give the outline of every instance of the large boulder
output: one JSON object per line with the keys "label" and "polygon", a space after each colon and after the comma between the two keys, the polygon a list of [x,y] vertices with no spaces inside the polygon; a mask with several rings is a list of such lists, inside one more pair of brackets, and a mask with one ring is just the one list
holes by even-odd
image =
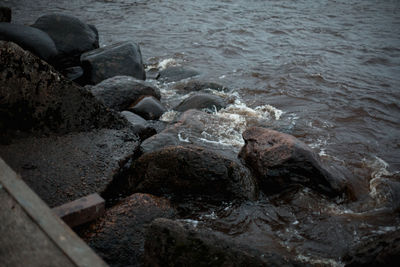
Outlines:
{"label": "large boulder", "polygon": [[161,103],[158,99],[152,96],[146,96],[140,99],[130,107],[129,106],[129,111],[131,111],[141,116],[147,120],[156,120],[161,117],[163,113],[167,111],[166,109]]}
{"label": "large boulder", "polygon": [[[55,57],[58,53],[55,45],[52,39],[48,35],[48,34],[38,29],[31,27],[27,26],[8,23],[4,22],[0,22],[0,40],[13,42],[17,44],[24,49],[29,51],[44,60],[51,63],[53,62]],[[5,64],[2,62],[3,66]]]}
{"label": "large boulder", "polygon": [[80,236],[111,266],[142,266],[142,256],[144,251],[145,233],[148,224],[157,218],[173,218],[176,213],[170,204],[168,200],[150,195],[146,194],[134,194],[124,199],[119,203],[106,211],[105,215],[89,226]]}
{"label": "large boulder", "polygon": [[175,107],[174,110],[182,112],[191,109],[196,109],[200,110],[205,109],[210,111],[221,110],[219,109],[224,108],[227,106],[227,102],[221,97],[216,95],[210,94],[200,93],[196,93],[183,100],[180,104]]}
{"label": "large boulder", "polygon": [[96,85],[91,88],[91,91],[96,98],[102,102],[108,107],[119,111],[126,110],[134,103],[139,100],[142,96],[152,96],[156,98],[156,99],[160,99],[160,91],[156,88],[155,88],[144,82],[136,79],[130,76],[116,76],[111,78],[107,79]]}
{"label": "large boulder", "polygon": [[62,68],[80,65],[80,57],[82,53],[95,49],[99,47],[98,36],[97,30],[91,25],[86,24],[79,19],[73,16],[64,14],[54,13],[56,14],[51,14],[45,15],[37,19],[35,23],[32,26],[45,32],[53,39],[59,53],[58,57],[58,61],[56,65]]}
{"label": "large boulder", "polygon": [[260,251],[247,246],[241,245],[236,243],[228,237],[216,232],[196,227],[197,222],[183,221],[176,221],[160,218],[151,223],[146,233],[145,249],[144,256],[144,266],[235,266],[239,267],[244,266],[304,266],[303,264],[270,251]]}
{"label": "large boulder", "polygon": [[240,152],[239,156],[253,171],[259,181],[260,189],[266,193],[275,193],[280,192],[294,185],[301,185],[309,187],[328,195],[333,196],[337,195],[343,192],[345,182],[323,167],[317,155],[304,143],[297,139],[293,136],[265,128],[257,127],[253,127],[246,130],[243,134],[245,144]]}
{"label": "large boulder", "polygon": [[86,81],[90,84],[96,84],[108,78],[120,75],[125,75],[134,77],[141,80],[146,80],[146,75],[143,63],[142,56],[139,45],[134,43],[124,42],[104,47],[82,54],[81,59],[81,64],[85,72]]}
{"label": "large boulder", "polygon": [[0,22],[11,22],[12,12],[10,8],[6,7],[0,6]]}
{"label": "large boulder", "polygon": [[220,201],[238,199],[253,199],[257,198],[257,187],[249,171],[243,166],[236,162],[210,150],[195,146],[189,145],[187,146],[169,146],[153,152],[144,154],[135,161],[130,168],[131,170],[127,177],[130,190],[133,192],[142,192],[149,193],[161,196],[172,196],[173,199],[179,201],[188,197],[200,197],[205,200]]}
{"label": "large boulder", "polygon": [[172,66],[174,67],[169,67],[165,69],[160,71],[157,79],[166,82],[174,82],[185,79],[195,76],[200,74],[196,71],[191,69],[178,66]]}
{"label": "large boulder", "polygon": [[19,130],[37,130],[43,132],[55,132],[84,131],[96,128],[119,128],[126,124],[120,116],[114,112],[110,111],[103,105],[89,92],[66,79],[43,61],[13,43],[0,41],[0,78],[0,134],[5,134],[6,131]]}

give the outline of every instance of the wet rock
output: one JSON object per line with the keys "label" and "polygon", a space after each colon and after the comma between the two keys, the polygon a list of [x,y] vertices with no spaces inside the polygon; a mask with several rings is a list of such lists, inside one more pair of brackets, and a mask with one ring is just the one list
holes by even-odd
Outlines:
{"label": "wet rock", "polygon": [[80,57],[82,53],[95,49],[99,47],[98,36],[97,30],[94,31],[94,26],[86,24],[76,17],[64,14],[55,13],[42,16],[36,20],[36,21],[32,26],[45,32],[53,39],[58,51],[58,61],[56,65],[62,68],[70,67],[80,65]]}
{"label": "wet rock", "polygon": [[225,89],[225,87],[219,84],[211,82],[207,82],[196,80],[189,80],[191,81],[182,82],[178,83],[173,86],[174,89],[177,90],[185,92],[192,92],[199,91],[207,89],[211,89],[221,91]]}
{"label": "wet rock", "polygon": [[357,266],[397,266],[400,261],[400,231],[397,230],[371,237],[364,237],[362,242],[356,246],[350,249],[350,251],[343,257],[343,261],[346,265],[350,267]]}
{"label": "wet rock", "polygon": [[145,120],[141,117],[131,112],[127,111],[123,111],[122,113],[121,111],[121,115],[126,118],[128,122],[132,125],[133,129],[133,133],[134,133],[139,136],[141,140],[144,140],[156,134],[157,133],[155,129],[148,125],[147,121]]}
{"label": "wet rock", "polygon": [[292,261],[272,252],[261,252],[255,249],[235,243],[229,238],[218,233],[204,229],[200,229],[191,223],[182,221],[174,221],[167,219],[156,219],[149,227],[146,233],[145,249],[144,256],[144,266],[245,266],[302,266],[302,264]]}
{"label": "wet rock", "polygon": [[15,139],[9,145],[0,145],[0,155],[22,178],[51,208],[93,193],[99,193],[103,192],[119,172],[122,165],[136,153],[139,144],[137,136],[132,133],[129,128],[119,130],[115,129],[101,129],[88,132],[71,133],[63,135],[53,135],[41,137],[31,136]]}
{"label": "wet rock", "polygon": [[96,84],[108,78],[120,75],[127,75],[142,80],[146,80],[146,74],[144,68],[141,52],[138,44],[126,42],[124,42],[104,47],[82,54],[81,59],[81,64],[85,72],[86,81],[90,84]]}
{"label": "wet rock", "polygon": [[140,99],[129,108],[129,111],[131,111],[141,116],[147,120],[155,120],[159,118],[165,111],[166,113],[166,109],[161,103],[158,99],[152,96],[147,96]]}
{"label": "wet rock", "polygon": [[200,74],[197,71],[190,69],[182,67],[176,66],[172,67],[169,67],[159,72],[159,77],[158,79],[163,81],[166,82],[173,82],[181,80],[195,76]]}
{"label": "wet rock", "polygon": [[212,111],[219,110],[226,107],[227,105],[226,101],[221,97],[216,95],[210,94],[201,93],[197,93],[195,94],[190,96],[184,100],[178,105],[174,108],[174,110],[182,112],[191,109],[196,109],[200,110],[205,109]]}
{"label": "wet rock", "polygon": [[157,218],[173,218],[175,215],[175,211],[166,199],[161,198],[146,194],[135,194],[126,198],[115,206],[107,210],[104,216],[88,227],[88,229],[80,236],[111,266],[142,266],[142,257],[144,250],[145,232],[147,225]]}
{"label": "wet rock", "polygon": [[384,208],[393,210],[395,212],[400,212],[400,173],[392,173],[394,174],[381,175],[375,178],[370,181],[370,196],[375,200],[375,204],[376,208]]}
{"label": "wet rock", "polygon": [[157,195],[172,196],[174,200],[178,201],[190,196],[199,197],[205,200],[218,201],[237,199],[255,199],[257,196],[257,189],[254,181],[248,170],[236,162],[217,153],[197,146],[187,145],[189,146],[169,146],[153,152],[144,154],[132,164],[130,173],[127,177],[130,189],[134,192],[143,192]]}
{"label": "wet rock", "polygon": [[152,96],[160,100],[160,91],[146,83],[129,76],[114,76],[116,77],[109,78],[94,86],[90,89],[94,96],[99,100],[104,103],[108,107],[120,111],[128,109],[131,105],[137,101],[143,96]]}
{"label": "wet rock", "polygon": [[146,78],[149,79],[158,79],[160,76],[160,74],[157,68],[153,68],[151,69],[146,72]]}
{"label": "wet rock", "polygon": [[167,146],[174,146],[183,144],[178,140],[177,134],[169,132],[161,132],[143,141],[140,147],[142,153],[147,153],[152,152]]}
{"label": "wet rock", "polygon": [[63,133],[73,131],[86,131],[95,128],[120,128],[126,125],[125,121],[117,114],[108,110],[105,106],[98,102],[92,94],[68,80],[58,73],[48,64],[13,43],[7,42],[0,42],[0,77],[0,131],[0,135],[17,130],[28,131],[51,132]]}
{"label": "wet rock", "polygon": [[10,8],[6,7],[0,6],[0,22],[11,22],[12,12]]}
{"label": "wet rock", "polygon": [[275,193],[280,192],[294,185],[301,185],[309,187],[328,195],[333,196],[339,194],[343,191],[343,182],[340,178],[329,172],[322,166],[317,155],[304,143],[292,136],[268,129],[259,127],[253,127],[243,132],[243,137],[245,144],[240,152],[239,156],[253,171],[259,181],[260,189],[267,193]]}
{"label": "wet rock", "polygon": [[73,66],[75,67],[70,67],[63,70],[62,74],[67,78],[72,81],[77,82],[75,83],[81,84],[82,82],[83,73],[83,69],[79,66]]}
{"label": "wet rock", "polygon": [[27,26],[8,23],[0,22],[0,40],[14,42],[22,48],[31,52],[47,62],[52,62],[57,54],[58,53],[55,45],[52,39],[48,35],[48,34],[38,29]]}

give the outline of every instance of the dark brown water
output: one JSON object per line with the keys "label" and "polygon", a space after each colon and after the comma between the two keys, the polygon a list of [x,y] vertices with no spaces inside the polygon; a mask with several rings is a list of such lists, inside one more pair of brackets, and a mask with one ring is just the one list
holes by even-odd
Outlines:
{"label": "dark brown water", "polygon": [[[199,70],[205,78],[223,84],[232,90],[225,94],[234,98],[230,109],[216,114],[209,124],[223,127],[218,131],[215,126],[205,130],[204,138],[206,142],[217,142],[239,148],[241,144],[240,134],[246,126],[257,124],[275,127],[291,133],[315,149],[325,161],[343,167],[348,175],[359,184],[359,197],[364,204],[342,205],[321,200],[309,192],[297,193],[284,203],[274,203],[272,199],[215,212],[217,229],[247,240],[249,236],[267,241],[270,232],[274,230],[273,244],[308,257],[308,253],[339,261],[343,250],[363,237],[381,231],[394,231],[398,222],[386,213],[387,220],[366,219],[359,212],[372,209],[376,204],[365,204],[365,198],[370,197],[374,187],[370,180],[394,176],[400,169],[400,1],[315,0],[228,0],[222,1],[200,0],[141,1],[119,0],[63,0],[59,1],[41,0],[1,0],[0,4],[12,6],[14,23],[32,24],[40,15],[51,12],[62,12],[74,15],[89,23],[96,25],[99,31],[101,46],[120,41],[134,41],[140,44],[144,60],[150,64],[166,63],[178,64]],[[169,85],[160,85],[167,105],[183,97],[171,91]],[[329,256],[326,248],[339,243]]]}

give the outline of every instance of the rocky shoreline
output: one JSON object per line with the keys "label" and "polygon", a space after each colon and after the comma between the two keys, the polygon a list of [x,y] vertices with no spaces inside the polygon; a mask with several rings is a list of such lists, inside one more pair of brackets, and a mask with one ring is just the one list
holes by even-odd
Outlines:
{"label": "rocky shoreline", "polygon": [[[333,166],[326,166],[308,146],[293,136],[262,127],[250,127],[242,134],[245,143],[239,154],[228,148],[182,137],[185,131],[200,137],[207,123],[206,118],[214,111],[227,107],[229,100],[203,91],[208,88],[221,90],[224,86],[195,79],[196,71],[179,67],[146,70],[138,43],[120,43],[100,48],[97,28],[74,17],[61,14],[51,14],[41,17],[31,26],[11,24],[11,11],[1,7],[0,27],[0,155],[49,206],[53,207],[92,193],[99,193],[106,199],[108,207],[104,216],[92,223],[76,229],[81,236],[110,266],[229,266],[376,265],[393,265],[400,260],[400,238],[398,233],[400,188],[399,177],[382,179],[374,186],[374,194],[362,197],[355,196],[354,189],[358,185]],[[163,104],[159,89],[146,81],[146,75],[163,83],[182,81],[179,89],[191,95],[171,109],[181,114],[176,119],[168,122],[158,120],[169,109]],[[267,212],[273,214],[255,223],[263,230],[262,237],[247,224],[235,235],[235,228],[241,226],[240,220],[249,210]],[[363,202],[362,212],[332,214],[330,210],[316,211],[312,207],[315,202],[326,203],[326,207],[353,208]],[[295,226],[301,237],[280,232]],[[325,247],[311,242],[326,233]],[[392,232],[373,232],[378,227],[394,227]],[[363,235],[362,240],[350,240],[354,230]],[[295,249],[291,245],[301,242],[305,245]],[[376,216],[384,219],[376,223]]]}

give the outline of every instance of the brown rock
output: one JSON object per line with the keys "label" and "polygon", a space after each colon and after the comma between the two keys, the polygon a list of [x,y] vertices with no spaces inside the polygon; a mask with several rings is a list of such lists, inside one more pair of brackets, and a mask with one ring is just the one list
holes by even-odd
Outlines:
{"label": "brown rock", "polygon": [[170,205],[168,200],[145,194],[135,194],[126,198],[115,206],[107,210],[104,216],[88,227],[80,236],[111,266],[141,266],[141,260],[144,250],[145,232],[147,225],[157,218],[173,218],[175,215],[175,211]]}
{"label": "brown rock", "polygon": [[244,132],[243,136],[245,143],[239,155],[252,170],[259,181],[260,189],[267,193],[274,193],[282,191],[294,185],[300,184],[332,196],[340,193],[343,189],[343,182],[340,178],[329,172],[323,167],[317,155],[305,144],[293,136],[268,129],[259,127],[252,127]]}

